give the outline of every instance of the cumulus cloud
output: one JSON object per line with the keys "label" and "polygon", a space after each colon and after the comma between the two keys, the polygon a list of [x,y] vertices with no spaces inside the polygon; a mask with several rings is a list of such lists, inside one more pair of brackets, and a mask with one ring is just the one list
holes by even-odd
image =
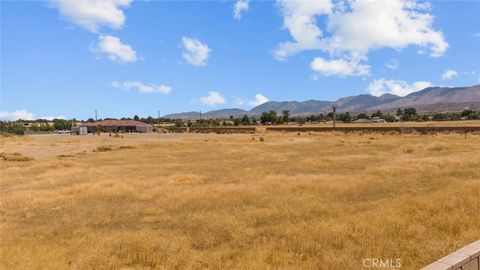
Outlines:
{"label": "cumulus cloud", "polygon": [[[442,56],[446,51],[449,45],[445,40],[442,32],[434,30],[432,26],[434,17],[429,13],[429,3],[417,3],[413,0],[373,0],[339,1],[334,3],[330,0],[308,1],[278,0],[284,21],[284,27],[291,33],[292,41],[280,43],[274,51],[274,58],[284,60],[290,56],[306,50],[318,50],[327,54],[333,58],[340,58],[356,62],[367,60],[369,51],[382,48],[391,48],[400,50],[408,46],[413,45],[429,50],[432,57]],[[325,20],[326,27],[321,30],[316,21],[321,18]]]}
{"label": "cumulus cloud", "polygon": [[367,91],[372,95],[376,96],[380,96],[387,93],[392,94],[399,96],[405,96],[411,93],[419,91],[432,86],[431,82],[427,81],[420,81],[412,83],[411,84],[405,81],[399,80],[388,80],[384,78],[379,79],[375,80],[367,86]]}
{"label": "cumulus cloud", "polygon": [[217,105],[226,103],[226,101],[225,99],[219,92],[215,91],[209,91],[207,96],[203,97],[200,98],[200,102],[203,104],[208,105]]}
{"label": "cumulus cloud", "polygon": [[62,115],[57,115],[59,116],[45,116],[38,118],[40,119],[44,119],[50,121],[54,120],[55,119],[66,119],[66,117]]}
{"label": "cumulus cloud", "polygon": [[349,76],[362,76],[369,75],[370,71],[370,66],[361,64],[357,61],[352,60],[348,61],[343,59],[331,60],[332,61],[326,60],[320,57],[316,57],[310,64],[311,69],[325,76],[332,76],[334,75],[342,77]]}
{"label": "cumulus cloud", "polygon": [[394,70],[398,68],[399,66],[399,64],[397,60],[395,59],[390,59],[386,64],[385,66],[390,69]]}
{"label": "cumulus cloud", "polygon": [[235,102],[237,104],[241,106],[245,105],[252,106],[256,106],[260,105],[269,101],[269,99],[263,95],[261,94],[256,94],[253,100],[248,101],[241,98],[237,98]]}
{"label": "cumulus cloud", "polygon": [[243,10],[244,11],[247,11],[249,7],[249,0],[237,0],[235,4],[233,10],[233,17],[238,20],[240,20],[242,15]]}
{"label": "cumulus cloud", "polygon": [[125,16],[122,9],[128,7],[133,0],[52,0],[51,2],[54,7],[58,9],[60,13],[65,19],[86,29],[92,32],[97,32],[100,26],[105,26],[116,29],[121,28],[124,24],[125,20]]}
{"label": "cumulus cloud", "polygon": [[185,60],[189,63],[195,66],[206,66],[207,64],[206,62],[208,58],[211,51],[207,44],[203,43],[197,39],[185,37],[183,37],[182,40],[184,51],[182,55]]}
{"label": "cumulus cloud", "polygon": [[445,69],[441,77],[443,81],[444,80],[450,80],[455,77],[459,75],[458,74],[456,71],[449,69]]}
{"label": "cumulus cloud", "polygon": [[136,52],[130,45],[122,43],[118,37],[107,35],[99,35],[99,42],[94,49],[94,51],[106,54],[109,60],[120,63],[124,63],[135,62],[137,58]]}
{"label": "cumulus cloud", "polygon": [[261,94],[256,94],[254,100],[247,102],[247,104],[253,106],[257,106],[261,104],[265,103],[269,101],[269,99]]}
{"label": "cumulus cloud", "polygon": [[171,92],[172,88],[168,86],[161,84],[162,85],[149,84],[147,85],[137,81],[129,81],[121,83],[116,81],[112,81],[111,84],[112,87],[122,89],[126,91],[130,91],[132,89],[137,89],[138,92],[146,94],[155,93],[167,94]]}
{"label": "cumulus cloud", "polygon": [[0,120],[8,121],[23,120],[33,120],[34,114],[25,110],[15,110],[17,111],[10,112],[4,111],[0,112]]}
{"label": "cumulus cloud", "polygon": [[321,39],[323,33],[316,24],[316,17],[323,14],[330,14],[334,5],[329,0],[325,1],[307,1],[285,0],[276,1],[280,7],[284,20],[284,28],[288,29],[293,39],[293,41],[284,42],[279,44],[274,53],[275,58],[279,60],[284,60],[290,56],[304,50],[319,49],[324,47],[323,42]]}

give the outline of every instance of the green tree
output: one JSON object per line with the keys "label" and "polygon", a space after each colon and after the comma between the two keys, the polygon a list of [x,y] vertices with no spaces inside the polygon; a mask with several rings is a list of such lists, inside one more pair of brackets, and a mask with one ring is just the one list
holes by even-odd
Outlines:
{"label": "green tree", "polygon": [[278,117],[276,112],[274,111],[271,111],[267,112],[263,112],[261,116],[260,120],[262,124],[269,123],[270,123],[274,124],[278,122]]}
{"label": "green tree", "polygon": [[140,119],[138,115],[134,115],[133,120],[137,121],[141,120]]}
{"label": "green tree", "polygon": [[370,118],[367,114],[363,113],[361,113],[357,115],[356,119],[369,119]]}
{"label": "green tree", "polygon": [[339,114],[338,120],[344,122],[344,123],[348,123],[351,122],[352,118],[349,112],[345,112],[347,113],[343,113]]}
{"label": "green tree", "polygon": [[20,135],[23,135],[25,131],[25,127],[23,123],[24,122],[18,121],[10,122],[6,122],[0,121],[0,131],[2,132]]}
{"label": "green tree", "polygon": [[282,117],[281,121],[284,123],[285,123],[289,122],[290,112],[289,110],[283,110],[282,113]]}
{"label": "green tree", "polygon": [[415,108],[405,108],[403,112],[402,120],[405,121],[413,121],[418,119],[418,117],[417,112]]}
{"label": "green tree", "polygon": [[250,125],[250,120],[248,116],[246,115],[244,115],[241,120],[241,123],[244,125]]}
{"label": "green tree", "polygon": [[464,110],[461,114],[462,117],[467,117],[472,114],[475,113],[473,110],[466,109],[468,110]]}
{"label": "green tree", "polygon": [[378,111],[374,113],[373,112],[371,116],[372,118],[375,117],[383,118],[383,115],[381,111],[380,110],[376,110]]}

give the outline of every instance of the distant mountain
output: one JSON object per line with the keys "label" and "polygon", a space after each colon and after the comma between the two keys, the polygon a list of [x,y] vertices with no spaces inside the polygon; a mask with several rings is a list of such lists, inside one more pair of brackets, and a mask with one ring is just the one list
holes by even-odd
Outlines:
{"label": "distant mountain", "polygon": [[454,88],[440,87],[430,87],[420,91],[412,93],[402,98],[397,99],[390,102],[379,104],[370,108],[374,110],[377,109],[384,109],[396,107],[402,107],[409,106],[414,107],[420,105],[428,105],[446,103],[480,102],[480,85],[470,87],[458,87]]}
{"label": "distant mountain", "polygon": [[292,101],[281,102],[271,101],[267,102],[257,106],[250,110],[251,113],[255,115],[261,115],[262,112],[269,111],[276,111],[278,114],[285,110],[289,110],[291,114],[301,114],[309,112],[313,113],[328,109],[331,106],[332,102],[326,101],[309,100],[304,102]]}
{"label": "distant mountain", "polygon": [[192,112],[187,112],[171,114],[163,116],[166,118],[175,119],[198,119],[199,117],[199,112],[197,111],[190,111]]}
{"label": "distant mountain", "polygon": [[240,117],[244,115],[250,115],[252,114],[248,111],[241,109],[235,108],[233,109],[223,109],[211,111],[205,113],[204,116],[208,118],[228,118],[231,116],[236,117]]}
{"label": "distant mountain", "polygon": [[[329,101],[309,100],[301,102],[297,101],[286,101],[282,102],[270,101],[257,106],[248,111],[240,109],[224,109],[206,112],[201,116],[207,118],[227,118],[231,116],[237,117],[245,115],[254,116],[259,116],[262,112],[271,111],[275,111],[279,114],[285,110],[289,110],[291,115],[304,115],[331,112],[331,106],[335,104],[338,112],[369,112],[379,110],[387,112],[392,112],[399,108],[414,107],[425,113],[430,112],[439,112],[460,111],[467,107],[474,109],[480,108],[480,85],[469,87],[430,87],[403,97],[390,94],[385,94],[379,97],[366,94],[341,98],[335,101]],[[187,113],[171,114],[164,117],[175,119],[199,119],[199,112],[185,112]]]}
{"label": "distant mountain", "polygon": [[[239,117],[245,115],[251,115],[253,114],[248,111],[244,110],[235,108],[236,109],[224,109],[209,111],[201,114],[202,119],[203,118],[228,118],[231,116],[235,117]],[[200,112],[198,111],[192,111],[190,112],[186,112],[166,115],[165,118],[176,119],[190,119],[192,120],[201,118],[200,117]]]}

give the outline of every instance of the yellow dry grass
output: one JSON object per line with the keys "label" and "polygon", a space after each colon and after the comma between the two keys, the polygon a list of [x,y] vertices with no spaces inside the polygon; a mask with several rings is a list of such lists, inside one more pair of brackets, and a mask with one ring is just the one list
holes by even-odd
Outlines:
{"label": "yellow dry grass", "polygon": [[[179,134],[127,134],[124,139],[103,136],[51,136],[2,139],[2,152],[18,152],[36,159],[19,163],[1,160],[0,197],[0,269],[315,269],[361,269],[364,258],[401,259],[402,269],[417,269],[480,237],[480,135],[442,134],[438,136],[322,133],[303,134],[289,133],[265,133],[265,141],[252,140],[252,135]],[[116,150],[103,152],[93,151],[106,145]]]}

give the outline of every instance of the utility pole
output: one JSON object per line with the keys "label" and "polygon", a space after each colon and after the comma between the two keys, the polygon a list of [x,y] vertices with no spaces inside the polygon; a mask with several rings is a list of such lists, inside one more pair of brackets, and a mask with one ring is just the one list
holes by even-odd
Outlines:
{"label": "utility pole", "polygon": [[199,118],[202,119],[202,113],[200,109],[199,114]]}
{"label": "utility pole", "polygon": [[95,109],[95,121],[97,121],[97,109]]}
{"label": "utility pole", "polygon": [[160,110],[158,110],[158,120],[160,120]]}
{"label": "utility pole", "polygon": [[336,104],[332,105],[333,115],[333,128],[337,127],[336,126],[336,105],[334,105]]}

